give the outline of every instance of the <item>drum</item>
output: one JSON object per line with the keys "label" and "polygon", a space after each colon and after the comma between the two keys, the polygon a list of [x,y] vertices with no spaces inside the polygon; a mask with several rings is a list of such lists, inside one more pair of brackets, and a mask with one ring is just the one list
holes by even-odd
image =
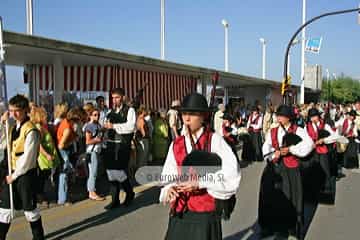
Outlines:
{"label": "drum", "polygon": [[336,144],[336,148],[338,153],[344,153],[346,151],[348,144],[349,143],[341,143],[337,142]]}

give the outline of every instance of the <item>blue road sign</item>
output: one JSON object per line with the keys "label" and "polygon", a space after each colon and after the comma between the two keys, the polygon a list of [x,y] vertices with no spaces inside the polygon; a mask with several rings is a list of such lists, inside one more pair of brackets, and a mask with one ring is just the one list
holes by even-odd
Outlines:
{"label": "blue road sign", "polygon": [[318,37],[316,38],[310,38],[306,41],[306,45],[305,50],[311,52],[315,53],[319,53],[321,46],[322,41],[322,37]]}

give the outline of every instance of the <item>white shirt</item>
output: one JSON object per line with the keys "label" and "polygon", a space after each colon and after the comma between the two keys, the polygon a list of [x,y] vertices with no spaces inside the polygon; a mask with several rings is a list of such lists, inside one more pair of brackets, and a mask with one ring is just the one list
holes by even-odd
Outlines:
{"label": "white shirt", "polygon": [[[235,194],[239,186],[241,175],[236,158],[229,146],[219,134],[213,133],[211,141],[211,152],[218,154],[222,161],[221,170],[214,173],[207,173],[204,179],[199,179],[199,188],[207,190],[208,194],[217,199],[229,199],[234,194]],[[162,171],[161,178],[162,180],[169,179],[169,176],[178,176],[178,168],[173,151],[173,143],[169,146],[169,151]],[[167,191],[170,187],[176,185],[176,183],[171,183],[164,181],[161,183],[165,185],[161,190],[159,198],[160,202],[164,202]],[[185,139],[186,148],[189,154],[192,149],[190,138],[186,135]],[[204,130],[202,127],[196,134],[195,143],[199,137],[200,137]],[[214,179],[214,181],[209,181],[209,179]],[[216,179],[222,179],[219,181]]]}
{"label": "white shirt", "polygon": [[[330,144],[336,142],[336,141],[339,137],[338,133],[331,128],[328,124],[325,124],[324,126],[324,130],[328,131],[331,134],[328,137],[324,138],[324,143],[326,144]],[[312,125],[315,132],[317,132],[317,128],[320,126],[320,122],[319,122],[316,124],[312,122]]]}
{"label": "white shirt", "polygon": [[[135,131],[136,127],[136,114],[134,108],[130,107],[128,110],[127,117],[127,121],[124,123],[119,123],[113,124],[113,129],[119,134],[127,134],[132,133]],[[120,108],[115,111],[117,114],[121,109],[121,108]]]}
{"label": "white shirt", "polygon": [[214,128],[215,132],[221,135],[222,133],[222,125],[223,121],[222,116],[225,114],[222,111],[218,110],[214,115]]}
{"label": "white shirt", "polygon": [[[255,116],[255,114],[251,114],[247,123],[247,128],[249,129],[251,127],[255,130],[262,129],[263,117],[261,113],[257,113]],[[253,123],[251,122],[258,118],[258,120]]]}
{"label": "white shirt", "polygon": [[[308,155],[313,150],[313,146],[314,144],[312,140],[308,134],[307,135],[307,131],[300,127],[297,127],[296,134],[297,135],[302,138],[302,141],[295,145],[289,147],[289,152],[294,155],[300,157],[304,157]],[[263,145],[262,150],[264,156],[269,153],[275,151],[275,150],[272,145],[271,132],[272,131],[269,131],[266,136],[265,141]],[[282,127],[279,127],[278,130],[277,139],[280,147],[282,146],[282,142],[284,134],[286,133]],[[266,159],[270,160],[275,157],[273,156],[275,155],[270,155],[266,157]],[[286,128],[287,131],[290,126],[290,125]]]}
{"label": "white shirt", "polygon": [[24,153],[20,156],[16,162],[16,167],[15,171],[11,175],[13,180],[24,174],[29,170],[37,167],[37,159],[39,151],[40,141],[40,135],[38,131],[32,130],[27,135],[25,140],[24,149]]}
{"label": "white shirt", "polygon": [[[335,123],[335,127],[339,129],[340,134],[344,135],[345,137],[346,135],[349,131],[350,131],[352,123],[349,119],[346,118],[341,118],[340,120]],[[353,134],[353,136],[356,137],[358,136],[357,131],[357,126],[354,121]],[[347,119],[348,121],[348,126],[346,130],[345,128],[345,133],[342,132],[344,121]]]}

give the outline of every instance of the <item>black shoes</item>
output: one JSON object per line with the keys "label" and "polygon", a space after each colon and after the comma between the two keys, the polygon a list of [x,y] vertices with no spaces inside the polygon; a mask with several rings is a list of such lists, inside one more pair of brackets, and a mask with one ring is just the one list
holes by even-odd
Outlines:
{"label": "black shoes", "polygon": [[131,192],[126,193],[126,197],[124,203],[125,206],[129,206],[132,202],[134,200],[135,194],[132,190]]}

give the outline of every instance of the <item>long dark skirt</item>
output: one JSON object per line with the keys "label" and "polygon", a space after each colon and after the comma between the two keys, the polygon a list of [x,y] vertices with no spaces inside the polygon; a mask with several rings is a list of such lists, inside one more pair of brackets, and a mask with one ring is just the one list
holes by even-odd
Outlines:
{"label": "long dark skirt", "polygon": [[254,151],[254,161],[263,161],[262,148],[263,143],[262,139],[261,132],[250,132],[251,143],[253,147]]}
{"label": "long dark skirt", "polygon": [[324,203],[330,204],[334,204],[335,202],[336,188],[336,178],[337,174],[335,169],[334,168],[336,164],[336,159],[333,158],[337,156],[331,150],[323,157],[319,157],[319,161],[324,178],[320,180],[321,188],[319,194],[319,202]]}
{"label": "long dark skirt", "polygon": [[300,234],[303,221],[303,196],[300,172],[298,168],[288,168],[281,163],[275,166],[271,163],[268,163],[263,172],[261,180],[259,199],[258,216],[258,222],[262,229],[274,232],[282,232],[286,233],[290,230],[296,230],[297,234]]}
{"label": "long dark skirt", "polygon": [[208,212],[200,213],[188,211],[179,216],[179,215],[174,216],[170,216],[168,225],[168,229],[166,235],[165,240],[182,240],[186,239],[199,240],[221,240],[222,238],[221,217],[214,212]]}
{"label": "long dark skirt", "polygon": [[308,156],[307,161],[301,163],[301,172],[303,187],[304,199],[308,202],[318,202],[321,189],[324,187],[327,178],[330,174],[330,171],[328,161],[328,154],[318,154],[315,150]]}
{"label": "long dark skirt", "polygon": [[243,142],[243,148],[242,153],[241,160],[250,162],[255,160],[255,151],[253,147],[253,145],[251,141],[250,135],[246,134],[242,135],[238,138]]}
{"label": "long dark skirt", "polygon": [[357,152],[358,154],[358,148],[357,144],[354,139],[355,138],[349,138],[349,143],[344,154],[344,168],[351,169],[355,168],[359,168],[358,157]]}

